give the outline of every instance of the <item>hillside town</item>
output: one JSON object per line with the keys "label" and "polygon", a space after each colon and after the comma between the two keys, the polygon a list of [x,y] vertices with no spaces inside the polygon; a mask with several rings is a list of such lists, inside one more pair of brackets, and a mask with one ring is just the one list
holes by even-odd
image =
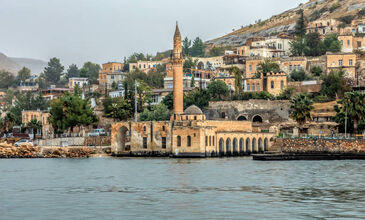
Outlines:
{"label": "hillside town", "polygon": [[[365,9],[359,9],[354,13],[337,18],[321,19],[321,13],[326,13],[322,8],[309,16],[300,8],[295,12],[297,17],[294,29],[281,31],[275,34],[250,36],[239,45],[232,45],[203,42],[198,36],[193,40],[181,37],[177,24],[174,39],[174,49],[154,55],[135,52],[121,62],[107,61],[102,64],[87,62],[80,68],[74,64],[64,67],[59,58],[51,58],[42,73],[34,73],[24,66],[16,75],[4,70],[0,72],[1,136],[3,140],[12,143],[24,142],[40,146],[97,146],[111,147],[113,153],[123,155],[170,155],[187,145],[190,150],[179,150],[189,156],[202,153],[206,156],[236,156],[269,151],[279,137],[308,137],[340,139],[360,139],[364,138],[365,120]],[[335,11],[337,7],[334,2],[329,10]],[[154,141],[157,132],[162,135]]]}

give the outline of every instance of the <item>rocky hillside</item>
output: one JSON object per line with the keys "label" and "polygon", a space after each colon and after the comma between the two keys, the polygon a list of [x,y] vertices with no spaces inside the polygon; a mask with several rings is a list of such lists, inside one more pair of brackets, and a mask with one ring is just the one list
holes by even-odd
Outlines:
{"label": "rocky hillside", "polygon": [[5,70],[15,74],[23,67],[26,67],[30,69],[33,74],[39,75],[44,69],[47,65],[47,62],[41,60],[26,58],[14,58],[8,57],[4,54],[0,52],[0,70]]}
{"label": "rocky hillside", "polygon": [[365,0],[310,0],[309,2],[300,5],[296,8],[286,11],[278,15],[273,16],[269,19],[244,27],[229,34],[206,42],[206,44],[239,46],[244,44],[247,38],[254,36],[270,36],[275,35],[281,32],[290,32],[294,31],[295,23],[299,16],[297,13],[299,9],[303,9],[305,16],[309,19],[314,20],[335,18],[334,19],[349,15],[355,14],[360,10],[365,8]]}
{"label": "rocky hillside", "polygon": [[2,53],[0,53],[0,70],[5,70],[15,74],[16,73],[21,69],[21,66],[19,64],[12,60],[4,54]]}

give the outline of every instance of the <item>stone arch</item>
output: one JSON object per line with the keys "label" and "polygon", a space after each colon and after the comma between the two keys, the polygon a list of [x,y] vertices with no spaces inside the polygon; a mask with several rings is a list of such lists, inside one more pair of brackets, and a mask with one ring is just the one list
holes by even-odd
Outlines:
{"label": "stone arch", "polygon": [[258,152],[257,145],[257,143],[256,138],[253,138],[252,141],[252,152],[256,152],[254,153]]}
{"label": "stone arch", "polygon": [[244,145],[244,139],[242,138],[240,138],[239,145],[239,154],[241,155],[245,152]]}
{"label": "stone arch", "polygon": [[231,155],[231,139],[229,138],[227,138],[226,143],[226,155]]}
{"label": "stone arch", "polygon": [[117,153],[125,152],[126,151],[130,151],[130,145],[127,137],[129,134],[129,129],[125,126],[123,126],[118,129],[118,131],[116,141],[117,147],[116,152],[117,150]]}
{"label": "stone arch", "polygon": [[224,153],[224,142],[223,138],[220,138],[219,143],[219,154],[221,157]]}
{"label": "stone arch", "polygon": [[204,62],[200,61],[197,66],[198,69],[201,70],[205,69],[205,67]]}
{"label": "stone arch", "polygon": [[236,156],[239,154],[238,143],[238,142],[237,138],[234,138],[233,141],[233,155]]}
{"label": "stone arch", "polygon": [[259,138],[258,141],[258,151],[260,152],[264,152],[264,146],[263,148],[262,138]]}
{"label": "stone arch", "polygon": [[265,138],[264,141],[264,151],[268,151],[269,150],[268,147],[269,149],[268,142],[268,138]]}
{"label": "stone arch", "polygon": [[251,143],[250,138],[247,138],[246,141],[246,153],[251,153],[252,151],[251,147]]}
{"label": "stone arch", "polygon": [[240,115],[237,119],[237,121],[247,121],[248,120],[246,116],[242,115]]}
{"label": "stone arch", "polygon": [[259,115],[255,115],[252,120],[253,123],[262,123],[263,122],[263,118]]}

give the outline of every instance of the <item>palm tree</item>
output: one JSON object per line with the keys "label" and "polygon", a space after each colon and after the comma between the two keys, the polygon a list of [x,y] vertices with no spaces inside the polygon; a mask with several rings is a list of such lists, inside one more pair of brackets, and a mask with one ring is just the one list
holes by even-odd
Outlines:
{"label": "palm tree", "polygon": [[257,71],[260,72],[264,73],[265,74],[271,72],[280,72],[280,67],[278,63],[270,59],[265,59],[264,62],[261,62],[258,67]]}
{"label": "palm tree", "polygon": [[[37,134],[37,131],[41,129],[42,127],[42,123],[36,119],[33,119],[29,121],[27,125],[27,127],[32,129],[32,133],[35,134],[33,133]],[[36,135],[33,136],[36,137]]]}
{"label": "palm tree", "polygon": [[298,95],[291,100],[291,108],[290,106],[291,112],[291,116],[299,125],[301,129],[301,127],[302,125],[306,123],[306,121],[311,119],[311,112],[314,108],[313,106],[313,102],[306,94],[302,93]]}
{"label": "palm tree", "polygon": [[354,133],[357,134],[358,132],[358,124],[364,119],[365,113],[365,94],[363,94],[359,92],[346,92],[344,98],[338,102],[341,106],[340,108],[339,106],[339,113],[343,115],[347,115],[353,122]]}

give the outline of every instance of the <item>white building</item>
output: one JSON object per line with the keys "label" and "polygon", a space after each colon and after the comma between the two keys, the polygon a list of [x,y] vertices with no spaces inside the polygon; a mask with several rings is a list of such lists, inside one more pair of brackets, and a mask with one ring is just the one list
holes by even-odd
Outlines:
{"label": "white building", "polygon": [[88,79],[88,78],[72,77],[73,78],[69,78],[68,86],[69,88],[74,89],[77,84],[80,87],[78,88],[83,88],[85,86],[89,84]]}

